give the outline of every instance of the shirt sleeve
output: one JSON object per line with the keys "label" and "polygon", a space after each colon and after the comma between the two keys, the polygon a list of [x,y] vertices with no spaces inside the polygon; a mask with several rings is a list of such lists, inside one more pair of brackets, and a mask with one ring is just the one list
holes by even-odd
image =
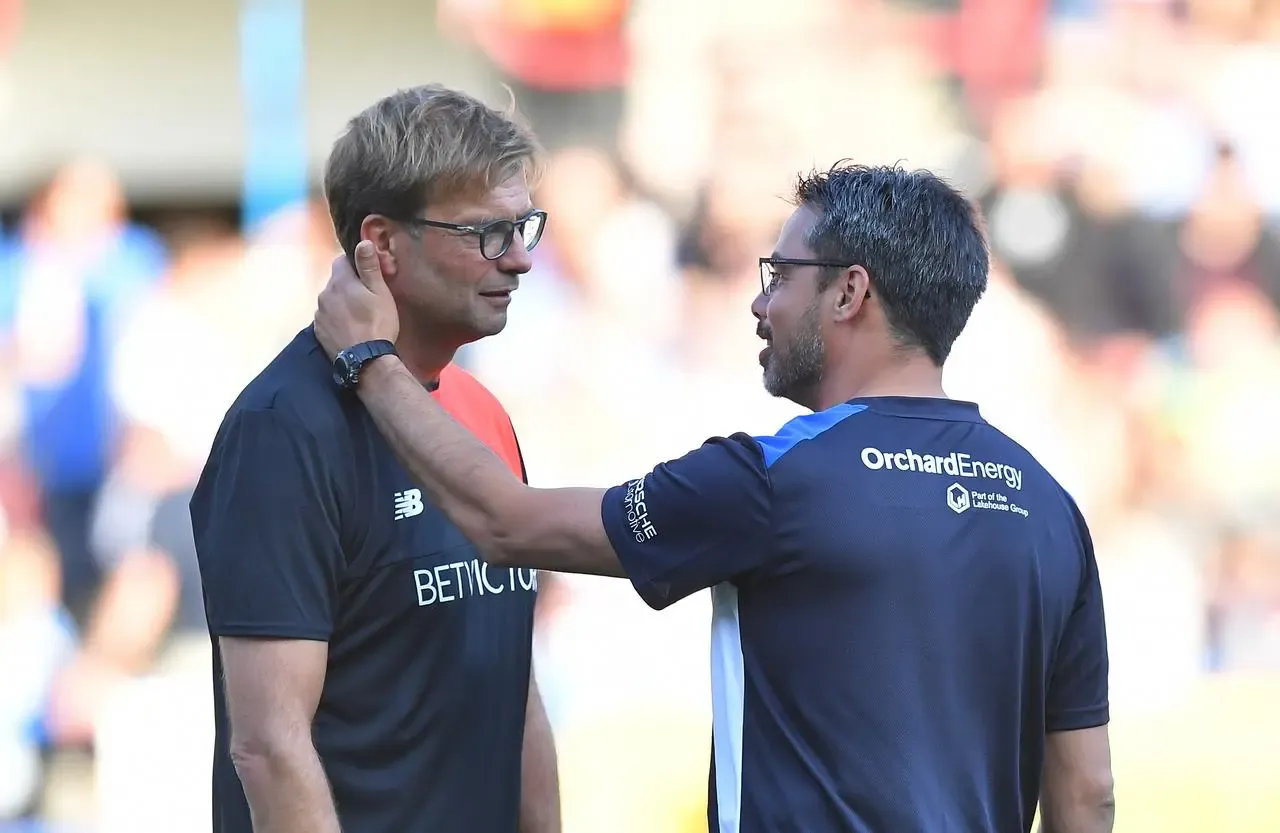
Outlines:
{"label": "shirt sleeve", "polygon": [[345,561],[341,542],[336,482],[313,435],[286,415],[270,410],[243,411],[231,416],[219,435],[191,502],[191,515],[210,634],[327,640],[333,631],[335,602]]}
{"label": "shirt sleeve", "polygon": [[1109,661],[1101,587],[1091,539],[1085,522],[1076,509],[1077,522],[1084,550],[1084,570],[1076,601],[1058,645],[1049,683],[1046,701],[1046,729],[1051,732],[1076,730],[1104,725],[1109,722]]}
{"label": "shirt sleeve", "polygon": [[715,438],[681,458],[658,466],[645,477],[608,489],[601,505],[604,528],[625,572],[646,604],[660,610],[695,592],[738,577],[765,564],[771,550],[771,515],[772,489],[761,450],[755,441],[743,433],[729,438]]}

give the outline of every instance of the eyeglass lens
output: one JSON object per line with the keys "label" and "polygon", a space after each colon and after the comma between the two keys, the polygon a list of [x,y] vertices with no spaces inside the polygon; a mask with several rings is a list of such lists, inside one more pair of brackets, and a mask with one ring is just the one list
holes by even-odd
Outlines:
{"label": "eyeglass lens", "polygon": [[490,260],[499,258],[506,252],[513,240],[518,228],[526,251],[532,251],[540,240],[545,223],[545,214],[537,212],[519,222],[501,221],[488,225],[482,233],[481,247],[483,256]]}

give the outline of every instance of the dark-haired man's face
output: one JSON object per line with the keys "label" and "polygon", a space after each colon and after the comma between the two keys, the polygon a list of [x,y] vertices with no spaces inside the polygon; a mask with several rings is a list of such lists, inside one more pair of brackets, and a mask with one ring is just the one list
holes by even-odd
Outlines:
{"label": "dark-haired man's face", "polygon": [[[767,295],[763,292],[753,301],[752,310],[758,321],[757,332],[767,343],[760,356],[765,388],[772,395],[788,399],[811,408],[825,369],[825,344],[822,332],[818,287],[820,266],[778,264],[773,267],[773,278]],[[810,208],[800,207],[784,225],[773,254],[780,259],[814,259],[814,255],[805,242],[806,234],[818,218]]]}
{"label": "dark-haired man's face", "polygon": [[776,330],[768,329],[770,344],[762,351],[760,360],[764,371],[763,379],[765,388],[771,395],[788,399],[808,407],[809,394],[817,389],[822,379],[825,366],[825,349],[819,325],[818,305],[814,303],[807,308],[792,328],[780,335]]}

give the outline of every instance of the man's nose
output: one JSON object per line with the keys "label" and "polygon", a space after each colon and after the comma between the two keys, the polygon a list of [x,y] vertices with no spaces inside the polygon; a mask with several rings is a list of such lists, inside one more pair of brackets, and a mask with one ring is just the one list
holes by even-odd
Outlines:
{"label": "man's nose", "polygon": [[530,271],[532,267],[532,256],[526,247],[522,236],[517,233],[507,249],[496,263],[503,272],[514,274],[524,274]]}
{"label": "man's nose", "polygon": [[768,299],[761,291],[753,300],[750,306],[751,312],[756,319],[761,322],[765,321],[768,303]]}

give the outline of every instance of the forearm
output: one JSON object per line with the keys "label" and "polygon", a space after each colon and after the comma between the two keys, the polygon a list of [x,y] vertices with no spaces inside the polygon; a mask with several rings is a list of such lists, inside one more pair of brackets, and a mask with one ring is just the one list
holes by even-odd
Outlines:
{"label": "forearm", "polygon": [[512,493],[525,488],[489,448],[445,412],[396,357],[384,357],[363,368],[359,396],[397,456],[416,481],[426,489],[432,501],[483,554],[491,552],[506,529],[515,525],[503,516],[503,508],[511,504]]}
{"label": "forearm", "polygon": [[535,688],[531,693],[526,720],[522,757],[522,779],[519,833],[559,833],[561,829],[560,803],[556,753],[553,734],[540,697]]}
{"label": "forearm", "polygon": [[489,561],[498,564],[623,577],[624,573],[605,532],[601,518],[602,489],[533,489],[524,484],[490,449],[444,411],[396,357],[377,359],[363,370],[358,395],[405,469],[425,488],[433,503]]}
{"label": "forearm", "polygon": [[341,833],[333,798],[321,762],[314,748],[309,743],[300,748],[267,752],[249,752],[232,756],[249,805],[254,833]]}

